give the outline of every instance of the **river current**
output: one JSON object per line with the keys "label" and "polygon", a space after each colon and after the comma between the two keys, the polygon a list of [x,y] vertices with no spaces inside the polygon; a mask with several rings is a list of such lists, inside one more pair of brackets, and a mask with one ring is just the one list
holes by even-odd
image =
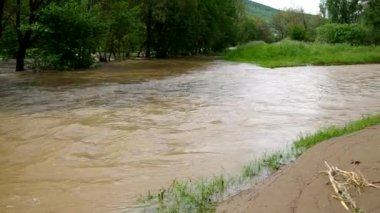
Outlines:
{"label": "river current", "polygon": [[137,198],[149,190],[154,191],[171,183],[174,178],[180,179],[208,177],[222,172],[235,173],[245,163],[264,153],[285,148],[301,133],[309,133],[330,125],[340,125],[368,114],[380,113],[380,65],[366,65],[267,69],[248,64],[240,64],[208,59],[179,59],[175,60],[139,60],[108,64],[94,70],[73,72],[23,73],[0,72],[0,212],[124,212],[135,206]]}

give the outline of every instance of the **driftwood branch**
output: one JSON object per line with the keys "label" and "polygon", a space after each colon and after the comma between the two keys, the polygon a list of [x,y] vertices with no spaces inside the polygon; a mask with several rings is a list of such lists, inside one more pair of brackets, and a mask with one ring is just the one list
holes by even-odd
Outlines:
{"label": "driftwood branch", "polygon": [[380,187],[373,184],[368,181],[361,173],[357,172],[349,172],[342,170],[337,167],[331,166],[326,162],[324,163],[329,170],[321,172],[328,175],[329,180],[333,188],[335,193],[333,197],[339,201],[346,210],[354,212],[360,212],[360,207],[359,209],[355,201],[352,197],[350,193],[350,189],[355,189],[360,194],[365,187],[372,187],[380,189]]}

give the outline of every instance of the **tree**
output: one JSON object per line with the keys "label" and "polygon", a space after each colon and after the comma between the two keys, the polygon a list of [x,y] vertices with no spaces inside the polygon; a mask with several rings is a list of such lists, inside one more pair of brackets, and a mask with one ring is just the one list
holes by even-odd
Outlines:
{"label": "tree", "polygon": [[99,41],[103,40],[105,33],[105,26],[100,20],[97,11],[88,8],[87,5],[76,3],[74,0],[62,3],[52,3],[47,6],[41,11],[38,24],[38,31],[40,38],[34,50],[33,55],[34,60],[40,61],[41,57],[44,62],[43,65],[49,68],[61,69],[68,70],[82,68],[86,68],[92,65],[94,61],[91,53],[95,53],[99,45]]}
{"label": "tree", "polygon": [[241,0],[227,0],[223,1],[213,0],[144,0],[133,2],[141,6],[143,21],[146,29],[144,47],[148,58],[153,52],[156,57],[162,57],[212,52],[213,51],[219,51],[228,46],[236,44],[239,19],[243,9]]}
{"label": "tree", "polygon": [[[16,58],[16,71],[24,70],[25,58],[29,57],[36,67],[44,68],[69,69],[84,68],[92,65],[94,53],[100,52],[100,59],[109,59],[112,55],[118,59],[123,59],[132,51],[136,50],[139,45],[144,50],[147,56],[166,57],[184,55],[205,54],[222,50],[227,47],[236,45],[241,38],[239,34],[245,10],[242,0],[98,0],[70,0],[66,1],[54,0],[24,0],[6,1],[2,0],[0,6],[0,16],[1,30],[3,34],[0,44],[2,54]],[[254,37],[259,38],[265,38],[269,31],[266,25],[256,19],[255,27],[256,31]],[[4,13],[8,18],[4,21]]]}
{"label": "tree", "polygon": [[306,14],[302,9],[296,10],[298,9],[290,9],[278,12],[273,18],[272,23],[273,27],[275,31],[275,35],[277,40],[281,40],[288,37],[295,40],[310,41],[314,41],[316,36],[316,28],[320,26],[323,22],[323,19],[318,15],[314,15]]}
{"label": "tree", "polygon": [[301,41],[305,41],[306,39],[306,30],[304,26],[302,25],[298,25],[296,24],[291,26],[288,31],[289,36],[292,40]]}
{"label": "tree", "polygon": [[379,17],[380,11],[380,1],[378,0],[369,0],[366,4],[365,8],[364,17],[364,21],[366,25],[370,27],[370,28],[373,32],[372,35],[372,40],[377,43],[380,43],[380,15]]}
{"label": "tree", "polygon": [[268,42],[272,42],[273,38],[271,30],[268,24],[264,21],[259,18],[250,16],[248,16],[241,20],[239,27],[239,32],[238,39],[239,43],[246,43],[252,41],[258,40]]}
{"label": "tree", "polygon": [[319,5],[320,12],[322,17],[325,19],[327,18],[327,0],[321,0],[320,4]]}
{"label": "tree", "polygon": [[23,8],[23,4],[26,2],[21,0],[16,0],[16,18],[15,29],[17,36],[18,44],[16,56],[16,71],[25,71],[25,64],[26,50],[30,47],[32,36],[33,26],[37,21],[39,11],[43,5],[48,4],[48,1],[42,0],[29,0],[27,4],[27,8],[25,11]]}
{"label": "tree", "polygon": [[368,30],[365,26],[358,24],[344,24],[332,23],[328,23],[318,28],[318,35],[317,39],[319,42],[334,43],[345,43],[353,45],[362,45],[367,43],[368,31]]}
{"label": "tree", "polygon": [[156,0],[133,0],[132,3],[135,6],[139,6],[141,10],[142,14],[142,22],[144,23],[145,27],[145,40],[143,44],[145,47],[145,55],[148,59],[149,58],[151,57],[153,38],[153,32],[155,21],[158,17],[157,14],[160,14],[160,5],[164,4],[165,2],[164,1]]}
{"label": "tree", "polygon": [[[102,22],[107,25],[107,32],[105,36],[104,44],[102,44],[99,51],[100,61],[106,62],[110,60],[111,55],[113,55],[115,59],[119,59],[120,60],[128,56],[131,51],[136,51],[141,44],[143,40],[144,35],[143,33],[144,27],[140,19],[140,8],[137,6],[133,6],[126,0],[114,0],[112,1],[103,2],[99,4],[100,8],[100,15]],[[108,52],[108,57],[106,55]]]}
{"label": "tree", "polygon": [[[278,40],[281,40],[289,36],[291,32],[296,31],[298,31],[295,33],[299,35],[302,34],[306,34],[306,30],[308,29],[308,23],[307,18],[303,10],[287,9],[289,10],[278,12],[273,18],[272,24],[275,30],[276,36]],[[304,36],[301,37],[304,38]],[[302,31],[304,32],[299,32]]]}
{"label": "tree", "polygon": [[326,16],[334,23],[357,23],[362,13],[363,8],[360,2],[360,0],[322,0],[320,4],[320,9],[322,14],[327,14]]}

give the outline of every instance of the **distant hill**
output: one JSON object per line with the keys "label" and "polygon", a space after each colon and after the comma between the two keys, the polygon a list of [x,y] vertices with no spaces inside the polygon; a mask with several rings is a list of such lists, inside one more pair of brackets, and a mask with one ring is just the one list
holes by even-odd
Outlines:
{"label": "distant hill", "polygon": [[248,14],[251,15],[259,17],[266,21],[270,22],[275,14],[280,11],[276,9],[259,3],[252,1],[248,0],[244,0],[244,2],[246,5]]}

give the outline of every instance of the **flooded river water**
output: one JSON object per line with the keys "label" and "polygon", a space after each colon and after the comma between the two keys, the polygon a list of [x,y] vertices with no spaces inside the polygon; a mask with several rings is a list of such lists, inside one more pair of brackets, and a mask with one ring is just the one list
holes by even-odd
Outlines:
{"label": "flooded river water", "polygon": [[283,148],[301,133],[311,132],[328,125],[341,124],[368,114],[380,112],[380,65],[370,65],[266,69],[247,64],[237,64],[216,60],[171,60],[133,61],[111,64],[92,71],[56,73],[0,73],[0,212],[123,212],[134,206],[139,195],[169,185],[173,179],[208,177],[223,171],[230,173],[236,172],[246,162],[269,151]]}

